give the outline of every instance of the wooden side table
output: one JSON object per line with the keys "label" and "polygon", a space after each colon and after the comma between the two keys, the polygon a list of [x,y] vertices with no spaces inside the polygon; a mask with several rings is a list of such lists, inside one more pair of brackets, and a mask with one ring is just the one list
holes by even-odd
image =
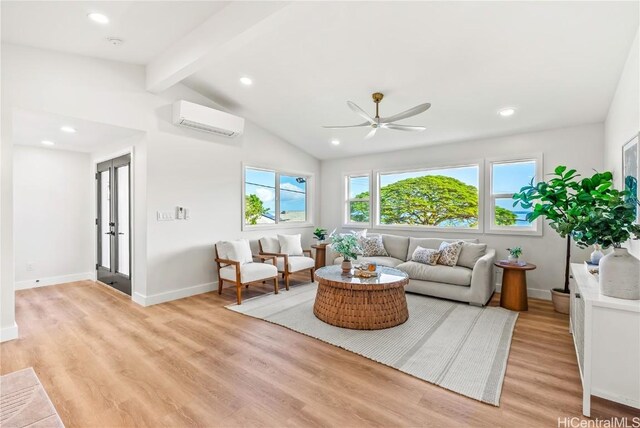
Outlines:
{"label": "wooden side table", "polygon": [[326,243],[323,243],[319,244],[310,246],[315,250],[315,268],[316,270],[326,265],[326,247],[329,245]]}
{"label": "wooden side table", "polygon": [[500,298],[500,306],[511,310],[520,311],[528,311],[528,306],[526,280],[526,271],[536,269],[536,265],[528,263],[524,265],[513,264],[502,262],[495,262],[495,266],[503,269],[502,288]]}

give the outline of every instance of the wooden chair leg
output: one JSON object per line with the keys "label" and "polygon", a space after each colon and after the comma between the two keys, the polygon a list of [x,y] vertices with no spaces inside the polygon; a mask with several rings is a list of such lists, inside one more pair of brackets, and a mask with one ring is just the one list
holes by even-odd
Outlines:
{"label": "wooden chair leg", "polygon": [[248,289],[249,285],[250,284],[246,284],[245,287],[246,288]]}
{"label": "wooden chair leg", "polygon": [[288,292],[289,289],[289,274],[287,271],[285,274],[285,287]]}
{"label": "wooden chair leg", "polygon": [[310,270],[311,282],[314,282],[314,268],[311,268]]}
{"label": "wooden chair leg", "polygon": [[219,277],[218,292],[219,296],[222,292],[223,284],[224,280],[220,278]]}
{"label": "wooden chair leg", "polygon": [[241,284],[240,284],[236,286],[237,296],[237,304],[240,305],[242,301],[242,288]]}
{"label": "wooden chair leg", "polygon": [[273,280],[274,286],[274,293],[277,294],[278,294],[279,290],[278,289],[278,279],[276,276]]}

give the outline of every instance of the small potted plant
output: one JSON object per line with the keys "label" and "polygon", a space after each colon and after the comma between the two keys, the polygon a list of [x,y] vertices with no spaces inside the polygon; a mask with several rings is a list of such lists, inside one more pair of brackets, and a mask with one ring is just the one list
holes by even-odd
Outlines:
{"label": "small potted plant", "polygon": [[327,230],[323,228],[316,228],[314,232],[313,231],[314,239],[316,239],[320,245],[323,241],[326,239],[327,231]]}
{"label": "small potted plant", "polygon": [[331,237],[331,248],[343,257],[343,261],[341,266],[344,273],[348,273],[352,268],[352,260],[356,260],[358,252],[360,252],[360,248],[357,237],[352,234],[333,234]]}
{"label": "small potted plant", "polygon": [[517,264],[522,253],[522,251],[521,247],[514,247],[512,248],[506,248],[509,252],[508,261],[513,264]]}

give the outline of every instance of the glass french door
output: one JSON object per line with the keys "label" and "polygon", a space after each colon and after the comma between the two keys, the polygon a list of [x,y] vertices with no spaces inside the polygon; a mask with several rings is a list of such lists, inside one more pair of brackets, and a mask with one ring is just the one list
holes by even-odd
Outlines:
{"label": "glass french door", "polygon": [[96,267],[98,280],[126,294],[131,295],[131,184],[131,159],[129,154],[98,164],[96,173],[97,199],[97,216],[96,220],[97,240],[97,259]]}

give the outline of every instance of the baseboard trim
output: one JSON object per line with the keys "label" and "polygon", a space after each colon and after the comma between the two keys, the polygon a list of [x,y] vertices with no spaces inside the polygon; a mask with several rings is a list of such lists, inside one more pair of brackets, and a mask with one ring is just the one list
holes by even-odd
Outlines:
{"label": "baseboard trim", "polygon": [[83,273],[78,273],[39,279],[20,281],[15,281],[15,290],[20,290],[40,287],[71,282],[86,280],[96,280],[96,272],[85,272]]}
{"label": "baseboard trim", "polygon": [[188,297],[212,291],[216,289],[218,283],[216,282],[207,283],[165,292],[146,296],[135,291],[132,296],[132,300],[136,303],[142,306],[148,306],[163,303]]}
{"label": "baseboard trim", "polygon": [[0,329],[0,342],[3,342],[16,339],[19,337],[18,328],[18,326],[14,321],[13,326],[7,327]]}
{"label": "baseboard trim", "polygon": [[[551,301],[551,291],[549,290],[537,289],[531,288],[527,288],[527,293],[528,297],[544,300]],[[501,284],[496,284],[496,292],[501,292]]]}

